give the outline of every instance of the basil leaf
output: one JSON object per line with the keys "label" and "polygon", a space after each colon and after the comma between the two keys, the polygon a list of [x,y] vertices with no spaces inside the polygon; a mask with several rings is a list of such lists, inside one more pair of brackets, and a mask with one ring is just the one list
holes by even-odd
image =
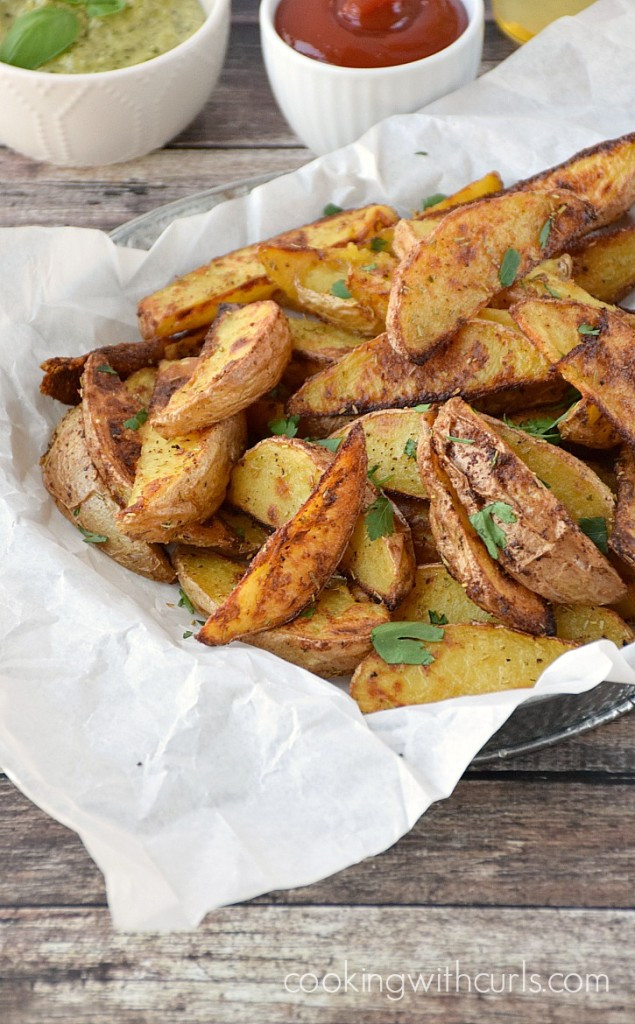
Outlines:
{"label": "basil leaf", "polygon": [[146,409],[142,408],[132,417],[124,421],[123,424],[124,428],[136,430],[148,420],[148,413]]}
{"label": "basil leaf", "polygon": [[493,519],[494,514],[502,523],[515,523],[517,518],[511,506],[503,502],[495,501],[469,517],[470,522],[483,541],[489,554],[493,559],[498,560],[499,549],[505,549],[507,542],[505,533]]}
{"label": "basil leaf", "polygon": [[608,538],[607,523],[605,517],[594,517],[584,518],[579,519],[578,525],[581,530],[591,539],[596,546],[603,554],[608,555],[609,551],[608,546]]}
{"label": "basil leaf", "polygon": [[578,333],[584,336],[598,336],[600,333],[600,328],[594,328],[591,324],[582,323],[578,328]]}
{"label": "basil leaf", "polygon": [[390,622],[381,624],[372,630],[371,637],[375,650],[387,664],[398,664],[427,665],[434,661],[434,657],[420,641],[433,642],[440,642],[444,635],[444,630],[436,626],[420,622]]}
{"label": "basil leaf", "polygon": [[330,292],[334,296],[343,299],[349,299],[353,297],[347,287],[344,279],[341,279],[334,282],[331,286]]}
{"label": "basil leaf", "polygon": [[272,434],[277,435],[285,435],[289,437],[293,437],[297,435],[300,415],[294,415],[287,418],[281,418],[272,420],[268,422],[268,427]]}
{"label": "basil leaf", "polygon": [[369,507],[365,514],[365,526],[368,538],[372,542],[384,536],[391,536],[394,532],[394,518],[393,507],[391,503],[382,493]]}
{"label": "basil leaf", "polygon": [[29,12],[15,19],[0,45],[0,62],[27,69],[36,69],[68,49],[76,41],[80,28],[78,19],[74,12],[59,7],[44,7]]}
{"label": "basil leaf", "polygon": [[415,460],[417,456],[417,443],[413,438],[409,438],[406,442],[404,449],[404,454],[409,458]]}
{"label": "basil leaf", "polygon": [[343,208],[333,203],[329,203],[323,207],[323,216],[331,216],[343,212]]}
{"label": "basil leaf", "polygon": [[539,234],[539,242],[540,248],[544,250],[548,242],[551,231],[553,220],[552,222],[552,217],[549,217],[543,225]]}
{"label": "basil leaf", "polygon": [[448,198],[446,194],[441,193],[437,193],[429,196],[422,201],[422,210],[424,211],[436,205],[447,198]]}
{"label": "basil leaf", "polygon": [[105,535],[96,533],[86,529],[79,524],[78,528],[82,535],[85,543],[98,544],[107,543],[109,538]]}
{"label": "basil leaf", "polygon": [[192,602],[189,597],[182,588],[179,588],[179,598],[178,607],[184,607],[191,615],[195,615],[195,608]]}
{"label": "basil leaf", "polygon": [[369,244],[369,248],[374,252],[379,252],[388,249],[388,241],[382,237],[376,236],[371,239]]}
{"label": "basil leaf", "polygon": [[499,280],[503,288],[510,287],[516,279],[520,266],[522,258],[520,252],[514,248],[508,248],[505,253],[499,271]]}

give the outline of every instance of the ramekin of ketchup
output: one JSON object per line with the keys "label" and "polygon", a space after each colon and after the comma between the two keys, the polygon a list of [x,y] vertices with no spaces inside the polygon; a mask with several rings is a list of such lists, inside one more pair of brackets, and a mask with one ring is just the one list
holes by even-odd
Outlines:
{"label": "ramekin of ketchup", "polygon": [[482,52],[484,15],[483,0],[260,0],[260,22],[263,53],[270,84],[281,111],[293,129],[307,147],[320,154],[351,142],[371,126],[391,114],[414,111],[476,78]]}

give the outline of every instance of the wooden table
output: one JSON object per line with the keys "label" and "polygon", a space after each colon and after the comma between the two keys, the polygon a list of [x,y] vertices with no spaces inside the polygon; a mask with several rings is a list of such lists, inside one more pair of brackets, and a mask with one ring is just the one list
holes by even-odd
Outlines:
{"label": "wooden table", "polygon": [[[310,888],[269,895],[210,915],[196,933],[164,936],[114,934],[107,913],[103,880],[75,835],[33,807],[4,777],[0,777],[0,922],[0,1020],[5,1024],[247,1024],[286,1022],[331,1024],[442,1021],[446,1024],[541,1022],[624,1024],[634,1020],[635,876],[635,717],[631,716],[563,745],[486,770],[470,771],[449,800],[437,804],[393,849]],[[82,171],[57,169],[0,149],[0,224],[78,224],[110,229],[135,215],[192,192],[244,177],[298,167],[310,158],[280,117],[269,92],[259,50],[256,0],[235,0],[230,52],[221,83],[201,116],[169,148],[128,164]],[[507,55],[512,46],[488,21],[484,71]],[[423,982],[448,968],[428,991],[399,995],[399,974],[424,972]],[[550,974],[574,972],[567,985],[581,993],[532,992],[532,971],[547,988]],[[293,992],[301,974],[305,990],[331,971],[326,987],[340,992]],[[585,974],[608,974],[610,991],[594,994]],[[525,960],[526,983],[500,976],[521,972]],[[455,992],[456,961],[464,976]],[[506,993],[483,992],[504,984]],[[551,986],[562,989],[563,978],[555,977]],[[348,965],[348,991],[344,990],[345,961]],[[476,973],[494,974],[493,984]]]}

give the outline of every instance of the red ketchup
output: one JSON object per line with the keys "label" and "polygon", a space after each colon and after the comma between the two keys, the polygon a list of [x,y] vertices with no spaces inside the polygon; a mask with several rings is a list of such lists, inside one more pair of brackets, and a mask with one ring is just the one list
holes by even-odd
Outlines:
{"label": "red ketchup", "polygon": [[329,64],[362,68],[394,66],[417,60],[444,49],[458,38],[468,26],[468,16],[461,0],[281,0],[276,11],[275,28],[285,42],[303,55]]}

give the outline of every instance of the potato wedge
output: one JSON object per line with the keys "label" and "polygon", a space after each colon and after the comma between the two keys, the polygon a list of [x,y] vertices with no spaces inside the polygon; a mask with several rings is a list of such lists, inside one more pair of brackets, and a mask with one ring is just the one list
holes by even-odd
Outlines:
{"label": "potato wedge", "polygon": [[451,576],[460,583],[469,598],[483,610],[509,626],[537,635],[555,633],[555,625],[552,612],[544,600],[507,574],[498,563],[490,557],[481,538],[477,534],[438,459],[432,443],[432,429],[423,417],[417,455],[419,468],[426,487],[430,494],[430,523],[437,550]]}
{"label": "potato wedge", "polygon": [[621,450],[617,465],[618,490],[614,530],[610,538],[610,546],[620,558],[630,566],[635,569],[635,449],[628,445],[624,445]]}
{"label": "potato wedge", "polygon": [[363,433],[360,427],[346,439],[314,490],[292,519],[275,531],[255,557],[242,579],[229,596],[210,616],[196,637],[201,642],[213,646],[279,626],[288,622],[312,602],[333,574],[345,550],[362,507],[367,467]]}
{"label": "potato wedge", "polygon": [[221,316],[212,328],[196,365],[188,380],[173,394],[163,409],[153,415],[154,428],[166,437],[175,437],[208,427],[238,413],[278,384],[291,355],[291,338],[287,319],[275,301],[260,301],[229,311]]}
{"label": "potato wedge", "polygon": [[575,524],[562,504],[488,424],[458,397],[442,406],[434,424],[432,438],[437,458],[474,526],[477,516],[484,536],[487,532],[492,539],[490,543],[500,563],[513,578],[548,600],[566,604],[611,604],[625,594],[625,587],[617,573],[586,534]]}
{"label": "potato wedge", "polygon": [[583,240],[572,249],[573,263],[573,276],[578,285],[595,298],[611,304],[619,303],[635,286],[635,224],[630,224]]}
{"label": "potato wedge", "polygon": [[635,132],[614,139],[605,141],[577,153],[563,163],[516,184],[510,191],[542,189],[570,189],[592,204],[595,217],[595,227],[611,223],[627,211],[635,201]]}
{"label": "potato wedge", "polygon": [[387,665],[377,653],[371,654],[359,665],[352,678],[350,692],[364,713],[402,706],[446,700],[457,696],[472,695],[534,686],[544,669],[558,657],[575,646],[560,639],[530,636],[504,627],[480,623],[445,626],[443,641],[429,645],[435,659],[429,665]]}
{"label": "potato wedge", "polygon": [[140,539],[170,541],[191,524],[203,522],[213,515],[224,500],[231,469],[244,450],[246,442],[246,427],[243,412],[203,431],[198,431],[167,440],[155,430],[149,420],[139,428],[141,447],[135,479],[128,506],[120,511],[118,518],[119,529],[129,536]]}
{"label": "potato wedge", "polygon": [[[589,205],[568,192],[525,192],[497,196],[455,209],[442,218],[433,234],[414,247],[395,272],[386,325],[389,340],[396,352],[413,362],[422,363],[485,305],[499,291],[527,273],[545,258],[561,251],[589,227],[592,215]],[[548,238],[542,247],[539,236],[548,222],[551,226]]]}
{"label": "potato wedge", "polygon": [[363,344],[334,364],[308,380],[288,402],[288,411],[293,414],[329,415],[347,413],[357,414],[384,408],[411,406],[421,403],[440,402],[458,392],[470,401],[500,393],[506,396],[527,387],[543,388],[554,383],[560,388],[558,377],[545,357],[518,331],[489,320],[475,318],[467,323],[446,345],[435,353],[421,366],[414,365],[393,350],[385,334]]}
{"label": "potato wedge", "polygon": [[[389,620],[389,613],[384,606],[354,597],[343,579],[334,577],[327,584],[307,611],[288,623],[247,638],[249,643],[269,651],[288,661],[326,678],[350,674],[372,648],[371,633],[374,627]],[[195,606],[207,615],[212,614],[229,596],[244,574],[244,567],[210,551],[187,547],[177,547],[172,556],[181,586]]]}
{"label": "potato wedge", "polygon": [[458,206],[462,206],[498,193],[503,190],[503,180],[497,171],[487,173],[480,178],[473,181],[454,193],[444,198],[414,215],[414,219],[424,220],[443,214]]}
{"label": "potato wedge", "polygon": [[288,321],[294,356],[299,358],[313,361],[317,364],[328,365],[340,359],[350,351],[358,347],[364,340],[363,336],[336,326],[304,317],[289,316]]}
{"label": "potato wedge", "polygon": [[583,519],[602,517],[610,534],[615,516],[615,499],[610,489],[586,463],[558,447],[528,433],[485,415],[481,415],[481,419],[490,426],[503,441],[512,448],[514,452],[563,505],[575,523]]}
{"label": "potato wedge", "polygon": [[158,545],[131,539],[120,532],[116,519],[119,508],[92,464],[85,438],[82,408],[78,406],[70,410],[56,427],[48,450],[41,462],[44,483],[61,513],[84,534],[86,540],[93,543],[102,551],[127,569],[153,580],[161,582],[173,582],[175,573],[163,549]]}
{"label": "potato wedge", "polygon": [[[221,256],[179,278],[164,288],[141,300],[138,307],[139,325],[142,336],[148,338],[165,336],[211,324],[223,303],[245,303],[270,298],[276,290],[276,284],[269,279],[259,257],[260,242]],[[283,244],[321,248],[346,244],[372,238],[381,229],[397,221],[397,214],[387,206],[371,205],[357,210],[344,211],[277,236],[270,241]]]}
{"label": "potato wedge", "polygon": [[587,398],[583,398],[568,410],[558,424],[558,430],[563,440],[590,448],[604,450],[611,449],[617,446],[622,442],[622,438],[604,414]]}
{"label": "potato wedge", "polygon": [[[227,495],[228,503],[270,526],[279,527],[294,516],[316,486],[325,469],[332,463],[334,456],[328,449],[293,438],[281,436],[265,439],[245,454],[232,472]],[[364,510],[355,526],[341,563],[341,570],[366,592],[382,601],[389,607],[394,607],[410,589],[414,572],[414,554],[407,524],[394,504],[385,498],[384,510],[387,517],[384,534],[371,540],[368,523],[372,505],[379,499],[378,491],[365,480],[363,502]]]}
{"label": "potato wedge", "polygon": [[384,489],[415,498],[426,498],[427,494],[418,470],[416,458],[416,450],[420,425],[420,414],[413,409],[389,409],[370,413],[357,419],[343,429],[332,434],[331,438],[342,438],[347,436],[355,423],[359,423],[364,430],[369,467],[376,467],[376,477],[383,482]]}
{"label": "potato wedge", "polygon": [[592,605],[559,605],[554,608],[557,628],[557,635],[560,639],[572,642],[579,645],[596,641],[603,638],[614,642],[618,648],[630,643],[635,639],[633,631],[617,612],[609,608]]}
{"label": "potato wedge", "polygon": [[138,415],[142,409],[144,417],[148,412],[143,407],[140,399],[123,383],[118,375],[99,353],[92,353],[86,362],[82,378],[83,410],[85,437],[91,460],[116,502],[122,507],[127,504],[134,482],[135,470],[141,447],[136,424]]}
{"label": "potato wedge", "polygon": [[255,545],[242,537],[218,514],[201,523],[193,523],[185,527],[171,539],[171,543],[193,546],[199,549],[209,549],[214,552],[238,559],[252,557],[267,538],[267,534],[263,530],[260,542]]}

